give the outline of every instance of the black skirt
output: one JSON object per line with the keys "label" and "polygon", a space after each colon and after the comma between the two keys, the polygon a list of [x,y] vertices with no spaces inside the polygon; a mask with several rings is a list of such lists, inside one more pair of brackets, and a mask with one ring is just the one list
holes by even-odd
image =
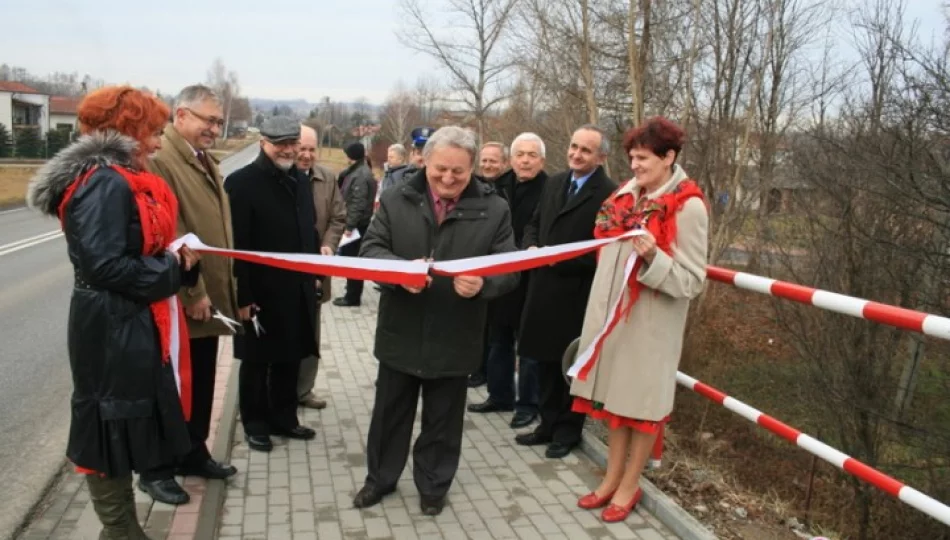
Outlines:
{"label": "black skirt", "polygon": [[108,477],[121,477],[177,462],[191,450],[191,443],[175,381],[173,369],[170,363],[160,363],[153,378],[156,382],[153,397],[132,403],[130,408],[140,413],[131,415],[126,414],[121,418],[110,418],[102,412],[115,407],[103,407],[99,400],[73,398],[72,415],[67,453],[67,457],[78,467],[95,471]]}

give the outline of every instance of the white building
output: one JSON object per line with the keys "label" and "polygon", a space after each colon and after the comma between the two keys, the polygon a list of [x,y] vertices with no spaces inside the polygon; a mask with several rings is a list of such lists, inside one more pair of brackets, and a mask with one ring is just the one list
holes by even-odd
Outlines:
{"label": "white building", "polygon": [[41,138],[45,136],[50,127],[50,96],[42,93],[22,83],[9,81],[0,81],[0,121],[10,133],[16,128],[31,126],[35,126],[39,129]]}

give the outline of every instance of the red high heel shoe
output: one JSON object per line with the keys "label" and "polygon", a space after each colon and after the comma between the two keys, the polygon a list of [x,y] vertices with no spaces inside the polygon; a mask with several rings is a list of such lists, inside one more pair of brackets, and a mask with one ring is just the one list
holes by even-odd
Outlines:
{"label": "red high heel shoe", "polygon": [[614,495],[614,491],[601,497],[596,494],[596,490],[580,498],[577,503],[578,507],[588,510],[597,509],[601,508],[607,505]]}
{"label": "red high heel shoe", "polygon": [[611,504],[603,510],[601,517],[603,521],[608,523],[624,521],[638,504],[642,497],[642,490],[638,488],[638,489],[628,504],[623,506],[615,504]]}

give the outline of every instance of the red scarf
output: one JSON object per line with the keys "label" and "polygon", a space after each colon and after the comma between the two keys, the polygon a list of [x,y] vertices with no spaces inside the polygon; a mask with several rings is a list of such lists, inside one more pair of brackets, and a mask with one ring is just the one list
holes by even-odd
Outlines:
{"label": "red scarf", "polygon": [[[633,192],[619,194],[620,188],[603,203],[595,221],[594,236],[599,239],[616,237],[634,229],[645,229],[655,238],[657,249],[671,256],[677,233],[676,215],[690,198],[697,197],[705,202],[704,194],[693,179],[684,179],[670,192],[653,199],[647,198],[645,190],[641,188],[635,197]],[[607,337],[621,320],[628,317],[645,286],[636,279],[645,262],[642,257],[638,257],[628,280],[629,295],[627,299],[617,303],[617,308],[608,322],[606,330],[594,345],[593,357],[584,366],[578,374],[579,380],[585,380],[602,352],[603,345]]]}
{"label": "red scarf", "polygon": [[[111,167],[129,183],[138,212],[143,235],[142,256],[155,256],[161,254],[176,237],[178,202],[176,197],[163,179],[147,171],[135,171],[118,166]],[[190,420],[191,408],[191,361],[187,326],[181,306],[174,295],[150,304],[152,318],[159,332],[162,363],[173,361],[173,355],[177,358],[176,377],[179,382],[179,393],[185,418]],[[92,169],[81,176],[68,187],[58,208],[61,225],[65,230],[65,211],[70,200],[78,187],[84,184],[96,169]],[[173,331],[173,316],[177,317],[177,351],[172,351]]]}

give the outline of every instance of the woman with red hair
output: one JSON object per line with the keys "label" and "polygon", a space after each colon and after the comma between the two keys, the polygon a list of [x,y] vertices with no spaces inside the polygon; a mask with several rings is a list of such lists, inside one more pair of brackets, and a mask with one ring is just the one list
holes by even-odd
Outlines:
{"label": "woman with red hair", "polygon": [[59,220],[66,236],[68,257],[74,268],[75,283],[71,298],[67,343],[74,388],[67,456],[86,477],[92,501],[103,527],[100,539],[147,539],[137,520],[132,488],[132,473],[168,463],[187,453],[191,447],[185,420],[188,410],[188,370],[187,329],[173,299],[179,288],[197,282],[197,255],[186,248],[174,253],[166,249],[175,238],[178,202],[163,180],[145,170],[146,161],[161,145],[160,136],[169,116],[169,108],[157,98],[130,87],[107,87],[88,94],[79,105],[78,116],[82,137],[43,166],[29,185],[28,205]]}
{"label": "woman with red hair", "polygon": [[665,118],[653,118],[625,133],[623,146],[629,157],[634,178],[622,185],[603,204],[595,222],[595,238],[612,238],[638,228],[644,234],[631,240],[612,243],[601,249],[578,349],[591,357],[572,382],[573,410],[604,421],[609,429],[607,470],[600,486],[577,502],[582,509],[604,508],[602,518],[605,522],[624,521],[643,495],[637,484],[660,427],[671,413],[689,301],[703,291],[708,239],[708,215],[702,191],[676,162],[683,145],[684,131]]}

